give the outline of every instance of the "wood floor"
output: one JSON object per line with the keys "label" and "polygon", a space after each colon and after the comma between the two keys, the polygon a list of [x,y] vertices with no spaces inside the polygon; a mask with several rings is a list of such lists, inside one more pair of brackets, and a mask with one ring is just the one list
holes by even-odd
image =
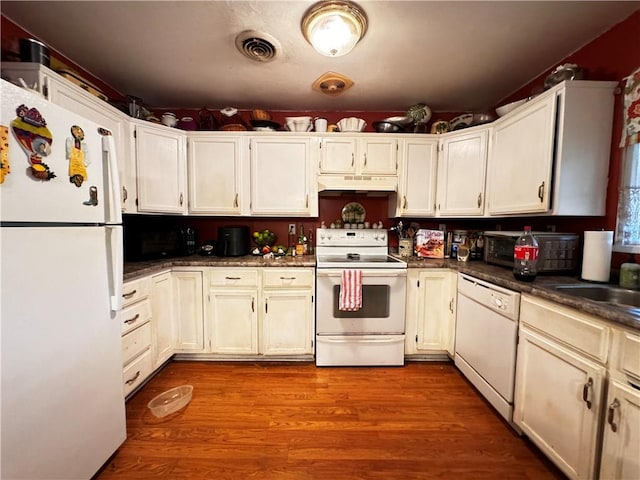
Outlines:
{"label": "wood floor", "polygon": [[[377,368],[317,368],[313,363],[172,362],[127,403],[127,440],[96,477],[100,480],[117,479],[219,480],[230,479],[276,479],[281,480],[338,479],[527,479],[536,480],[565,478],[531,443],[514,433],[450,363],[409,363],[403,367]],[[193,399],[185,409],[163,418],[155,418],[147,408],[148,401],[163,391],[184,384],[194,385]]]}

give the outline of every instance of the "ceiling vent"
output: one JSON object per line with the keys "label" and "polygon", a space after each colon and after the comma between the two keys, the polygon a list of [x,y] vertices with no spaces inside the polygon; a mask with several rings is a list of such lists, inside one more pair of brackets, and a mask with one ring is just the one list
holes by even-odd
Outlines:
{"label": "ceiling vent", "polygon": [[313,90],[332,96],[339,95],[351,87],[354,83],[351,79],[341,74],[333,72],[327,72],[321,76],[313,83],[312,88]]}
{"label": "ceiling vent", "polygon": [[240,32],[235,40],[236,46],[243,55],[252,60],[260,62],[269,62],[273,60],[278,53],[278,42],[268,34],[251,30]]}

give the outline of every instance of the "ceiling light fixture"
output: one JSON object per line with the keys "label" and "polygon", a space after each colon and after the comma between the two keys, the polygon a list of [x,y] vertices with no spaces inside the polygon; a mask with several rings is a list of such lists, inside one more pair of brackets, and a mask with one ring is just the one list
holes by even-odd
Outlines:
{"label": "ceiling light fixture", "polygon": [[350,52],[364,35],[367,28],[367,18],[363,10],[352,2],[335,0],[321,1],[308,9],[302,20],[302,32],[309,43],[321,54],[330,57],[342,56]]}

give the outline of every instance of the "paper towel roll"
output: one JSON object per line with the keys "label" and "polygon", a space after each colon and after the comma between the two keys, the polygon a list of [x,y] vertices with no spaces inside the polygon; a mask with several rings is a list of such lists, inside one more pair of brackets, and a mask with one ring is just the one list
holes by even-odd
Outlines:
{"label": "paper towel roll", "polygon": [[581,279],[600,282],[609,282],[611,259],[613,240],[613,231],[584,231],[584,243]]}

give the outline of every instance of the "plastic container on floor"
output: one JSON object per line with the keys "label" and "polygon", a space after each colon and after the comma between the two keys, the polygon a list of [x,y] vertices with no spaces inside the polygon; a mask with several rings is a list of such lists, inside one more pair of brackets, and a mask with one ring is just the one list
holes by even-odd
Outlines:
{"label": "plastic container on floor", "polygon": [[148,403],[148,407],[156,417],[163,417],[175,412],[183,408],[191,401],[193,389],[193,386],[189,385],[183,385],[171,389],[164,392],[155,397]]}

